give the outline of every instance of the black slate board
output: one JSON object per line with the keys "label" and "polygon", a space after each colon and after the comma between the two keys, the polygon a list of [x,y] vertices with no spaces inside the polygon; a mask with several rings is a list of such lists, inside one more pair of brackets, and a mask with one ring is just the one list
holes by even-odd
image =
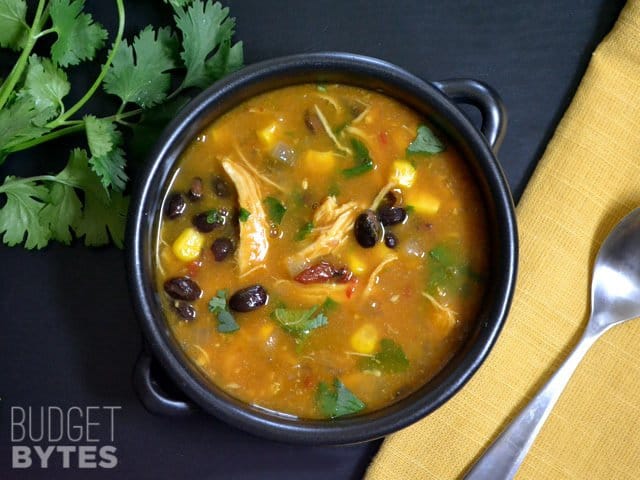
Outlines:
{"label": "black slate board", "polygon": [[[292,479],[361,478],[380,442],[347,447],[303,447],[273,443],[242,433],[202,413],[181,419],[156,417],[145,411],[134,394],[131,381],[132,368],[141,347],[141,335],[129,303],[122,252],[112,248],[90,250],[78,245],[68,248],[55,245],[36,253],[0,245],[0,479],[92,478],[153,479],[193,478]],[[313,2],[244,0],[228,2],[238,20],[237,37],[245,42],[246,63],[294,53],[339,50],[375,56],[397,64],[429,81],[463,76],[480,79],[494,86],[502,95],[509,112],[509,128],[499,158],[517,199],[575,90],[595,46],[610,29],[624,2],[620,0],[594,0],[537,2],[504,0],[491,2],[442,0],[387,2],[376,0],[340,2],[319,0]],[[114,470],[62,468],[61,457],[52,457],[50,468],[11,469],[12,442],[11,407],[61,407],[116,406],[114,440],[118,465]],[[13,157],[0,168],[0,178],[8,174],[25,175],[47,169],[55,170],[75,140],[71,140]],[[127,4],[129,36],[145,25],[167,23],[169,12],[161,1],[147,2],[131,1]],[[89,2],[96,18],[113,29],[115,18],[113,2]],[[96,73],[85,68],[76,72],[75,87],[88,84]],[[109,434],[104,413],[95,417],[104,424],[93,429],[104,442]],[[4,69],[10,62],[0,56],[0,68]],[[108,110],[108,100],[96,106]],[[25,442],[46,447],[48,442]]]}

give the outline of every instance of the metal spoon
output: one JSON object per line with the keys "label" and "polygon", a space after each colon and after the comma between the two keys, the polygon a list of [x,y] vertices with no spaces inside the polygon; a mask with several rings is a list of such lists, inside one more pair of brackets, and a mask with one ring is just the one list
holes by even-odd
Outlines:
{"label": "metal spoon", "polygon": [[591,301],[592,311],[587,325],[580,340],[561,366],[541,390],[499,436],[471,469],[464,478],[468,480],[500,480],[513,478],[577,366],[593,343],[606,331],[613,326],[640,316],[640,207],[626,216],[610,233],[603,243],[596,258],[592,280]]}

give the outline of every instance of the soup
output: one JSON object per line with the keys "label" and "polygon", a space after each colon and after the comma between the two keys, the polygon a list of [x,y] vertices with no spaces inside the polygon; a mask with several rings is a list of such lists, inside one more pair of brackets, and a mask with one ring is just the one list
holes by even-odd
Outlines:
{"label": "soup", "polygon": [[157,245],[157,286],[170,329],[188,357],[217,386],[242,401],[280,413],[308,419],[331,418],[377,410],[408,396],[440,371],[464,341],[482,301],[489,263],[486,215],[480,192],[460,152],[428,119],[381,93],[344,85],[305,85],[278,89],[250,99],[216,120],[183,152],[164,201]]}

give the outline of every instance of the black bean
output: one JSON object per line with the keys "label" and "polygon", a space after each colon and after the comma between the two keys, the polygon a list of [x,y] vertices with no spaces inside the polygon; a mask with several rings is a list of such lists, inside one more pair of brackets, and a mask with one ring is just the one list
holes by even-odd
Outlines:
{"label": "black bean", "polygon": [[376,215],[372,210],[367,210],[362,213],[356,218],[354,226],[354,232],[356,239],[361,246],[365,248],[370,248],[372,247],[381,240],[383,233],[383,228]]}
{"label": "black bean", "polygon": [[203,195],[204,189],[203,182],[200,177],[194,177],[191,183],[191,186],[188,193],[188,196],[191,201],[197,201],[201,199]]}
{"label": "black bean", "polygon": [[212,245],[211,249],[213,254],[216,261],[220,262],[226,259],[234,250],[234,244],[228,237],[222,237],[215,240]]}
{"label": "black bean", "polygon": [[260,285],[253,285],[237,291],[231,296],[228,303],[230,308],[238,312],[250,312],[266,304],[269,297],[267,291]]}
{"label": "black bean", "polygon": [[225,226],[229,213],[227,209],[214,209],[209,211],[203,212],[193,217],[192,222],[195,227],[202,233],[208,233],[219,227]]}
{"label": "black bean", "polygon": [[202,291],[198,284],[188,277],[175,277],[168,280],[164,283],[164,289],[167,294],[173,298],[178,300],[193,301],[197,299],[202,295]]}
{"label": "black bean", "polygon": [[181,301],[177,301],[173,303],[173,307],[177,314],[183,319],[187,321],[195,320],[196,316],[196,311],[194,307],[190,304],[186,302]]}
{"label": "black bean", "polygon": [[322,129],[322,125],[320,120],[316,113],[312,113],[310,110],[305,110],[304,117],[304,121],[305,125],[310,132],[310,133],[315,134]]}
{"label": "black bean", "polygon": [[399,207],[381,206],[378,210],[378,217],[382,225],[387,226],[394,225],[402,222],[406,219],[407,215],[405,208]]}
{"label": "black bean", "polygon": [[400,189],[394,189],[387,192],[384,197],[381,203],[381,206],[386,206],[391,207],[403,204],[403,197],[402,193]]}
{"label": "black bean", "polygon": [[389,248],[393,249],[397,246],[398,242],[397,236],[391,232],[385,232],[384,241],[385,245]]}
{"label": "black bean", "polygon": [[213,186],[215,194],[219,197],[228,197],[231,193],[231,188],[227,182],[220,176],[216,176],[213,180]]}
{"label": "black bean", "polygon": [[178,193],[175,193],[170,196],[168,200],[165,215],[170,219],[174,219],[179,217],[185,212],[187,204],[182,194]]}

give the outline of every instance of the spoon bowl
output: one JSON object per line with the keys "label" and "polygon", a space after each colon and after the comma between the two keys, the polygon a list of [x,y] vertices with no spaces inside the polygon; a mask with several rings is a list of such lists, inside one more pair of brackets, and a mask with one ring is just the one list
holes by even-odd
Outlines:
{"label": "spoon bowl", "polygon": [[540,391],[496,439],[465,476],[465,480],[512,479],[516,473],[542,427],[578,365],[588,350],[599,337],[611,327],[640,316],[640,208],[637,208],[621,220],[609,234],[601,246],[595,261],[591,285],[591,315],[581,338],[568,357]]}
{"label": "spoon bowl", "polygon": [[591,298],[592,310],[590,322],[597,328],[604,331],[617,324],[640,316],[640,208],[633,211],[620,221],[604,241],[596,258],[592,281],[592,293]]}

